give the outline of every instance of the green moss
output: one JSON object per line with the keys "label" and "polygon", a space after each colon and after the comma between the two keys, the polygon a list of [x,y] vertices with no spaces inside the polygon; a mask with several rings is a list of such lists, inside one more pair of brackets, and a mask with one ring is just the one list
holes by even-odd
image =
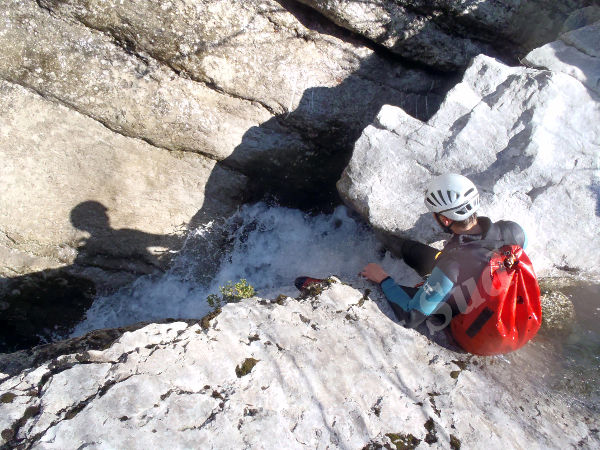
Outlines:
{"label": "green moss", "polygon": [[10,393],[11,392],[7,393],[6,393],[1,396],[0,397],[0,402],[3,403],[12,403],[15,398],[17,397],[16,394]]}
{"label": "green moss", "polygon": [[219,288],[221,295],[212,294],[207,297],[207,301],[210,306],[214,308],[219,308],[228,303],[236,303],[246,298],[250,298],[256,295],[254,287],[249,284],[246,279],[241,279],[235,283],[228,281],[226,285]]}
{"label": "green moss", "polygon": [[437,442],[438,440],[435,429],[435,424],[434,419],[430,418],[425,422],[424,426],[427,431],[427,433],[424,439],[426,443],[431,444]]}
{"label": "green moss", "polygon": [[283,305],[284,304],[286,299],[287,299],[287,296],[283,294],[280,294],[275,300],[274,302],[279,305]]}
{"label": "green moss", "polygon": [[370,295],[371,291],[370,289],[365,289],[365,290],[362,297],[358,303],[358,306],[361,307],[363,306],[366,300],[368,300],[368,296]]}
{"label": "green moss", "polygon": [[257,360],[253,358],[248,358],[240,365],[242,366],[236,366],[235,372],[238,378],[240,378],[250,373],[255,365],[259,362]]}
{"label": "green moss", "polygon": [[416,448],[420,443],[422,441],[411,434],[391,433],[385,434],[391,441],[397,450],[411,450]]}
{"label": "green moss", "polygon": [[317,283],[313,283],[308,286],[302,290],[301,295],[296,298],[298,300],[304,300],[309,298],[313,298],[318,296],[327,288],[334,282],[328,279],[327,279],[321,282]]}
{"label": "green moss", "polygon": [[40,406],[31,406],[26,409],[22,418],[23,422],[37,415],[40,411]]}
{"label": "green moss", "polygon": [[461,370],[465,370],[467,366],[467,361],[456,360],[452,360],[451,362],[458,366],[460,369]]}
{"label": "green moss", "polygon": [[450,435],[450,446],[451,450],[460,450],[461,446],[461,443],[459,439],[455,436],[451,434]]}
{"label": "green moss", "polygon": [[435,427],[435,424],[432,418],[431,418],[427,420],[424,425],[425,429],[429,432],[433,431]]}

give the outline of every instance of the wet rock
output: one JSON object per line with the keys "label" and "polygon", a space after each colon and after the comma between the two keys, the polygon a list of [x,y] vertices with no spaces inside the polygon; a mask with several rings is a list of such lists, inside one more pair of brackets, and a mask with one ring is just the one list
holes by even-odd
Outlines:
{"label": "wet rock", "polygon": [[576,321],[575,308],[571,298],[566,294],[557,290],[549,289],[543,281],[540,285],[542,292],[542,325],[540,329],[540,333],[546,334],[551,337],[564,338],[570,334]]}
{"label": "wet rock", "polygon": [[10,279],[0,285],[0,297],[6,305],[0,316],[0,352],[12,352],[20,349],[32,347],[52,340],[57,337],[64,337],[72,328],[76,324],[83,319],[84,313],[91,305],[96,293],[95,284],[90,280],[74,276],[60,270],[53,270]]}

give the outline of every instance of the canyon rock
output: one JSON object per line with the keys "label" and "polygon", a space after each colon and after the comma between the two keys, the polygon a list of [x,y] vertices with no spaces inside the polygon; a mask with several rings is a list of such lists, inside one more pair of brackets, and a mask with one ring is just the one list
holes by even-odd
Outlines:
{"label": "canyon rock", "polygon": [[71,346],[62,344],[63,352],[46,361],[37,360],[26,371],[7,365],[7,357],[0,358],[0,413],[1,445],[40,448],[120,447],[137,448],[233,447],[298,448],[379,448],[383,446],[424,443],[437,448],[473,447],[484,439],[491,448],[518,448],[525,445],[563,447],[579,443],[592,447],[599,444],[588,409],[579,403],[564,402],[561,388],[551,383],[566,373],[551,359],[547,344],[533,342],[515,354],[493,358],[469,357],[444,340],[444,332],[436,342],[419,332],[398,325],[383,297],[336,282],[318,295],[297,300],[283,296],[276,301],[255,298],[229,305],[199,323],[181,322],[153,324],[123,334],[115,342],[110,333],[89,335],[100,343],[86,347],[81,338]]}
{"label": "canyon rock", "polygon": [[[346,203],[356,210],[378,230],[384,238],[410,237],[433,243],[443,237],[423,202],[423,193],[432,177],[445,172],[461,173],[471,178],[480,189],[482,198],[481,213],[495,220],[514,220],[523,226],[529,238],[528,252],[539,275],[566,272],[597,279],[600,272],[594,261],[600,249],[599,174],[600,135],[596,124],[600,119],[599,95],[577,79],[565,73],[521,67],[509,67],[487,56],[477,56],[467,70],[462,81],[450,91],[438,112],[427,122],[416,120],[397,107],[384,106],[373,125],[369,126],[358,141],[351,160],[337,186]],[[595,26],[579,33],[596,32]],[[599,39],[591,40],[597,49]]]}
{"label": "canyon rock", "polygon": [[[176,251],[179,240],[168,237],[174,232],[227,215],[244,201],[268,193],[310,207],[333,198],[335,180],[343,169],[355,139],[384,103],[393,102],[422,117],[429,116],[441,101],[448,79],[386,59],[333,25],[313,20],[313,11],[293,3],[269,1],[129,2],[8,0],[4,5],[0,29],[0,79],[2,83],[2,162],[8,181],[1,196],[0,253],[3,274],[10,276],[47,269],[55,269],[75,262],[92,272],[96,266],[128,271],[149,272],[163,259],[149,253],[148,246]],[[76,205],[91,200],[75,212],[97,221],[108,213],[111,230],[130,230],[131,242],[118,241],[106,231],[78,229],[69,218]],[[95,245],[86,245],[88,258],[84,261],[77,242],[90,232]]]}
{"label": "canyon rock", "polygon": [[468,2],[452,0],[431,1],[413,0],[379,0],[366,2],[359,0],[300,0],[341,26],[361,35],[405,58],[443,70],[455,70],[467,66],[472,58],[479,54],[499,54],[515,60],[531,49],[556,39],[566,20],[588,5],[588,1],[563,1],[549,2],[542,0],[513,0]]}

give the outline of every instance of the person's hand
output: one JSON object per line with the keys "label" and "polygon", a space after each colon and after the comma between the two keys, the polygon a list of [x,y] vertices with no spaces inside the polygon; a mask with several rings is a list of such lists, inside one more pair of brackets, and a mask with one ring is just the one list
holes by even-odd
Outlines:
{"label": "person's hand", "polygon": [[375,263],[369,263],[363,270],[360,275],[365,277],[371,281],[378,283],[380,283],[389,276],[382,268],[382,267]]}

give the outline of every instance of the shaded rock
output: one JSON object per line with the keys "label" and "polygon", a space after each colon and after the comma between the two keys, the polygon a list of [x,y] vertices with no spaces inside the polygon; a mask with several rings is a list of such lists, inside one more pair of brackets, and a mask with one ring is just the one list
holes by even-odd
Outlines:
{"label": "shaded rock", "polygon": [[561,33],[572,31],[592,24],[600,20],[600,6],[592,5],[575,11],[569,15],[569,16],[565,21],[561,30]]}
{"label": "shaded rock", "polygon": [[[439,111],[427,123],[416,120],[398,108],[383,106],[374,124],[366,129],[357,143],[351,160],[338,183],[338,189],[346,204],[356,210],[382,234],[390,237],[409,237],[432,243],[441,238],[440,230],[423,204],[423,193],[429,180],[440,173],[457,172],[470,177],[480,189],[482,200],[481,214],[490,216],[494,220],[514,220],[523,226],[529,238],[528,252],[539,275],[545,276],[562,271],[596,278],[600,273],[596,261],[600,248],[597,231],[600,227],[598,183],[597,175],[600,134],[595,124],[600,120],[600,104],[596,94],[569,75],[520,67],[510,67],[484,56],[478,56],[467,70],[462,81],[450,91]],[[576,233],[572,224],[577,222]]]}
{"label": "shaded rock", "polygon": [[95,285],[91,280],[73,276],[65,271],[55,270],[28,275],[23,277],[10,279],[0,287],[0,300],[2,304],[2,310],[0,316],[0,352],[12,352],[19,349],[28,348],[52,340],[57,336],[65,336],[83,317],[86,310],[91,306],[96,292]]}
{"label": "shaded rock", "polygon": [[366,1],[354,0],[299,0],[320,12],[339,25],[360,34],[406,58],[444,70],[454,70],[467,66],[472,58],[481,53],[487,54],[502,53],[514,59],[525,51],[555,39],[569,14],[589,4],[585,1],[563,1],[549,2],[541,0],[461,2],[453,0],[432,1],[408,0],[393,1],[389,0]]}
{"label": "shaded rock", "polygon": [[[334,283],[312,302],[291,301],[284,306],[273,303],[262,307],[257,298],[226,305],[218,318],[218,329],[202,330],[198,324],[180,322],[153,324],[121,335],[115,342],[102,338],[96,349],[81,352],[72,346],[55,352],[51,361],[33,363],[26,371],[1,375],[0,398],[11,398],[12,402],[0,403],[1,445],[70,449],[100,441],[110,447],[130,441],[133,448],[168,445],[174,448],[200,445],[210,447],[263,446],[267,448],[294,448],[330,446],[356,448],[388,448],[390,443],[413,447],[426,440],[444,447],[475,446],[485,438],[490,446],[515,447],[526,445],[567,446],[584,440],[594,447],[599,441],[585,417],[590,413],[540,385],[544,379],[500,358],[480,358],[476,364],[453,351],[436,345],[415,330],[405,329],[385,316],[392,313],[384,299],[376,292],[359,307],[362,292],[349,286]],[[250,372],[239,378],[235,370],[240,361],[261,360]],[[318,330],[295,326],[300,314],[321,325]],[[261,341],[248,342],[247,337],[259,330],[275,345],[264,345]],[[459,362],[465,366],[457,380],[448,376],[450,369]],[[348,309],[359,318],[351,323],[342,317]],[[95,334],[77,340],[79,347]],[[435,411],[428,400],[435,393]],[[547,350],[537,348],[547,361]],[[371,409],[376,403],[378,414]]]}

